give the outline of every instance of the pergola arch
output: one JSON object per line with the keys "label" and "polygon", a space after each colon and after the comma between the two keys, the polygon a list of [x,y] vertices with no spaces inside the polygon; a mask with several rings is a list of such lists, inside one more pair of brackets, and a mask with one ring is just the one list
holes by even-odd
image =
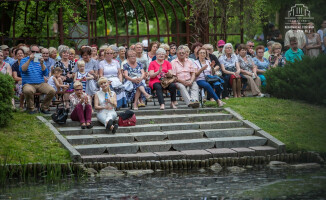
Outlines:
{"label": "pergola arch", "polygon": [[[69,42],[73,43],[76,47],[84,42],[88,44],[115,43],[119,45],[124,43],[128,45],[132,42],[137,42],[143,39],[164,41],[168,43],[174,41],[177,45],[181,44],[189,44],[193,42],[190,17],[190,13],[191,5],[189,0],[87,0],[75,1],[76,15],[81,14],[81,18],[77,24],[72,23],[72,20],[64,21],[63,16],[65,12],[65,8],[58,8],[55,14],[57,15],[57,32],[53,30],[56,24],[53,24],[51,16],[47,15],[39,16],[37,10],[35,18],[41,17],[44,29],[37,36],[31,37],[24,35],[19,35],[19,30],[17,26],[17,8],[23,13],[21,5],[24,5],[24,26],[29,22],[28,11],[31,2],[36,2],[36,9],[40,9],[39,2],[46,2],[48,9],[53,4],[57,4],[57,0],[11,0],[6,3],[13,3],[13,13],[11,20],[10,34],[1,34],[1,40],[2,44],[10,42],[15,45],[19,42],[29,43],[34,42],[47,46],[56,41],[58,45]],[[225,31],[222,35],[216,32],[212,33],[207,32],[207,38],[212,37],[226,37]],[[152,26],[157,29],[154,34]],[[3,24],[0,31],[4,32]],[[103,24],[98,23],[101,18]],[[214,16],[220,17],[215,12]],[[243,30],[239,35],[243,36]],[[108,33],[109,28],[112,32]],[[123,22],[126,25],[122,26]]]}

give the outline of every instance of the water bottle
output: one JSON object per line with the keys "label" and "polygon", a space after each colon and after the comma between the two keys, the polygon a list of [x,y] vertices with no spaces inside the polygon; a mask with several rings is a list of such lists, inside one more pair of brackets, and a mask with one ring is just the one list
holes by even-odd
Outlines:
{"label": "water bottle", "polygon": [[108,93],[105,93],[105,101],[108,102],[109,98]]}

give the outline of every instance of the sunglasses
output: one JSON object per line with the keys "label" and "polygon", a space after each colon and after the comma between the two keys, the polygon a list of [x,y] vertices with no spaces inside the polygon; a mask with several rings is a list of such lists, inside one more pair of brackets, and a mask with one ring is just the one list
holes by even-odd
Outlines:
{"label": "sunglasses", "polygon": [[250,49],[251,48],[255,47],[253,45],[249,45]]}
{"label": "sunglasses", "polygon": [[39,53],[39,51],[30,51],[33,53]]}
{"label": "sunglasses", "polygon": [[217,48],[223,48],[225,46],[220,46]]}

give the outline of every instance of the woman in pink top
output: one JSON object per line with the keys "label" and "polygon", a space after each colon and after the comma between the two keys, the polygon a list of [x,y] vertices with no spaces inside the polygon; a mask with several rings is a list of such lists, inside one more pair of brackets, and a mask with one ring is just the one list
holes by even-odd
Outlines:
{"label": "woman in pink top", "polygon": [[[160,106],[160,109],[163,110],[165,109],[163,93],[163,89],[160,83],[160,78],[165,76],[165,74],[169,74],[168,73],[172,75],[172,68],[171,63],[166,60],[165,59],[166,52],[163,48],[159,48],[156,52],[156,60],[151,62],[148,69],[150,77],[149,83],[149,87],[156,91],[156,92]],[[175,106],[176,100],[176,87],[175,83],[171,83],[166,89],[170,91],[171,97],[171,108],[176,109],[177,107]]]}

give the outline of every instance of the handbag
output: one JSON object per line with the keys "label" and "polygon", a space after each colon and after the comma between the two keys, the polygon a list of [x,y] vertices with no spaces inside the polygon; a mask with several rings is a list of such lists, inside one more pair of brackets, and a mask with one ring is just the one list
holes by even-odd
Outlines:
{"label": "handbag", "polygon": [[[220,81],[220,77],[216,75],[205,75],[205,71],[204,73],[205,70],[203,70],[202,72],[204,75],[206,83],[207,82],[210,84],[215,84],[213,83],[218,82]],[[202,68],[201,62],[198,60],[200,64],[201,68]]]}
{"label": "handbag", "polygon": [[118,125],[121,126],[135,126],[136,124],[136,115],[134,114],[133,113],[132,117],[128,118],[129,119],[124,119],[120,116],[119,115]]}
{"label": "handbag", "polygon": [[176,77],[175,75],[167,76],[167,74],[163,75],[165,76],[161,76],[160,81],[161,85],[163,88],[167,88],[171,83],[175,82],[176,78]]}
{"label": "handbag", "polygon": [[65,124],[68,116],[68,110],[67,110],[63,108],[58,108],[56,112],[57,113],[52,114],[51,117],[53,121],[59,124]]}

